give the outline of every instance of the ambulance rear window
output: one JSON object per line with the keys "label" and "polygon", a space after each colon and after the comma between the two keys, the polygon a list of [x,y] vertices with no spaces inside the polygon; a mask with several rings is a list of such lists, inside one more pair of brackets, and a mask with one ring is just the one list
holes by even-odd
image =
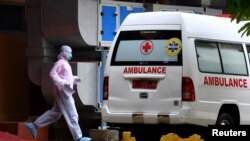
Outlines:
{"label": "ambulance rear window", "polygon": [[182,65],[182,53],[181,30],[147,30],[145,31],[122,31],[119,36],[115,45],[115,46],[112,58],[111,65],[176,65],[174,66]]}

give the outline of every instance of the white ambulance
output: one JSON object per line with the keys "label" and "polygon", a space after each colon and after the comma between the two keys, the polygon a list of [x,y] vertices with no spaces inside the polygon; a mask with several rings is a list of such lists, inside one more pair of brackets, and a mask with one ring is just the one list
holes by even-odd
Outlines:
{"label": "white ambulance", "polygon": [[229,125],[250,124],[250,94],[249,65],[250,37],[241,36],[238,31],[242,25],[229,21],[232,19],[213,16],[176,12],[146,12],[144,13],[130,14],[125,20],[121,26],[114,40],[109,52],[106,63],[104,74],[103,98],[102,113],[102,120],[108,123],[125,123],[132,124],[136,123],[151,124],[167,123],[168,124],[191,124],[205,126],[212,124]]}

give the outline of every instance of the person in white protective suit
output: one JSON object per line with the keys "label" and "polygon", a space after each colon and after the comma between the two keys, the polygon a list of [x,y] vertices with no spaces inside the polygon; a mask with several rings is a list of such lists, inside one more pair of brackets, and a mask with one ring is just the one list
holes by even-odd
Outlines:
{"label": "person in white protective suit", "polygon": [[39,128],[46,126],[56,121],[63,115],[66,121],[74,140],[75,141],[89,141],[92,139],[87,137],[82,137],[82,132],[78,123],[78,115],[73,97],[74,90],[73,89],[73,85],[77,82],[81,81],[79,77],[75,76],[73,76],[71,67],[68,62],[72,57],[72,48],[66,45],[63,45],[60,50],[57,61],[54,65],[50,72],[50,77],[54,85],[55,102],[51,110],[46,111],[45,113],[36,119],[33,123],[29,122],[25,123],[26,127],[30,131],[34,138],[36,138],[37,133],[36,129]]}

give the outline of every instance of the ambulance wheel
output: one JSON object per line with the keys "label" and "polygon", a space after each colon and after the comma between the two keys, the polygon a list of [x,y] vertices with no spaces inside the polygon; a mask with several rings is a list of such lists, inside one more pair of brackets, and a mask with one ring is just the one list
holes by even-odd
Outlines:
{"label": "ambulance wheel", "polygon": [[218,117],[216,124],[219,125],[235,125],[235,123],[232,116],[230,114],[226,113],[221,113]]}

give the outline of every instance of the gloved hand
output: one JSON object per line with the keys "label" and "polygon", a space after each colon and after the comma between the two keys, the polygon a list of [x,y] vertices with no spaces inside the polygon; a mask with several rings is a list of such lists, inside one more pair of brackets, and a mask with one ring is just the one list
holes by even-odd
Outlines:
{"label": "gloved hand", "polygon": [[74,81],[77,82],[81,82],[82,80],[80,77],[76,76],[74,76]]}
{"label": "gloved hand", "polygon": [[70,82],[66,81],[64,82],[64,86],[70,86]]}

